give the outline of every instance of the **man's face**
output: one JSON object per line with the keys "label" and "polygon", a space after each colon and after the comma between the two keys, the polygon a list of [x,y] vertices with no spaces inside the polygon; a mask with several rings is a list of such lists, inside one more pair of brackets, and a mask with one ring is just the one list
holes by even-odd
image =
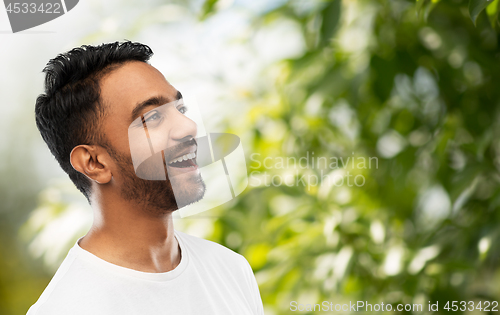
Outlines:
{"label": "man's face", "polygon": [[[121,187],[121,194],[124,199],[137,201],[159,214],[174,210],[201,199],[206,190],[197,166],[191,161],[178,162],[183,157],[192,157],[196,152],[196,124],[184,115],[186,109],[179,93],[164,77],[157,69],[143,62],[128,62],[101,79],[101,95],[107,114],[102,124],[108,144],[108,151],[117,163],[112,170],[114,179]],[[132,160],[144,162],[134,171]],[[148,180],[144,178],[162,178],[165,180]],[[161,158],[158,163],[152,155]],[[144,135],[142,138],[134,135]]]}

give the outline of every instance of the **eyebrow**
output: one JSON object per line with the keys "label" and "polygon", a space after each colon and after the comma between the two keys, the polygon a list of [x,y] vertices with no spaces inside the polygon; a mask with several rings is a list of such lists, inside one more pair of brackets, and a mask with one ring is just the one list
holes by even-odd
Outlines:
{"label": "eyebrow", "polygon": [[[145,108],[151,106],[157,106],[164,105],[170,102],[174,101],[174,100],[170,100],[170,98],[166,98],[163,96],[154,96],[142,102],[138,103],[132,111],[131,117],[131,121],[134,121]],[[180,91],[177,91],[176,98],[174,99],[177,100],[182,99],[182,95]]]}

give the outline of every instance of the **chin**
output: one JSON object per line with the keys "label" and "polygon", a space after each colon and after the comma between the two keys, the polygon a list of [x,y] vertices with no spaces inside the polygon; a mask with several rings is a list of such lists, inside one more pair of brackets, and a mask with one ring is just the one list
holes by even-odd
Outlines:
{"label": "chin", "polygon": [[194,203],[202,199],[204,196],[206,188],[200,174],[194,175],[188,174],[184,174],[180,176],[177,176],[171,180],[171,183],[178,209]]}

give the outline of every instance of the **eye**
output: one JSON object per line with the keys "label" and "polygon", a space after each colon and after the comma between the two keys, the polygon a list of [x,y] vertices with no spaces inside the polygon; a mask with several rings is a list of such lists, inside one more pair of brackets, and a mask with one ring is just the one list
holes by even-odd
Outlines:
{"label": "eye", "polygon": [[153,112],[149,115],[146,118],[145,116],[145,121],[147,122],[151,122],[157,120],[159,120],[161,118],[157,111]]}
{"label": "eye", "polygon": [[148,128],[153,128],[158,126],[161,125],[162,121],[163,121],[163,117],[162,113],[156,110],[155,110],[148,112],[144,117],[144,122],[147,124]]}
{"label": "eye", "polygon": [[178,110],[181,114],[185,114],[188,110],[189,109],[185,106],[181,106],[177,108]]}

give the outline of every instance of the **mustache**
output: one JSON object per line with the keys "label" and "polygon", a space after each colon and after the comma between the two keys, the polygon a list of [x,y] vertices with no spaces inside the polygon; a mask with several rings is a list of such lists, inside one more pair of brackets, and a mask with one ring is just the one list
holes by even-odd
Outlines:
{"label": "mustache", "polygon": [[169,161],[186,153],[187,150],[192,147],[195,146],[195,153],[197,149],[197,142],[195,138],[189,138],[174,146],[172,146],[163,150],[165,155],[165,160]]}

